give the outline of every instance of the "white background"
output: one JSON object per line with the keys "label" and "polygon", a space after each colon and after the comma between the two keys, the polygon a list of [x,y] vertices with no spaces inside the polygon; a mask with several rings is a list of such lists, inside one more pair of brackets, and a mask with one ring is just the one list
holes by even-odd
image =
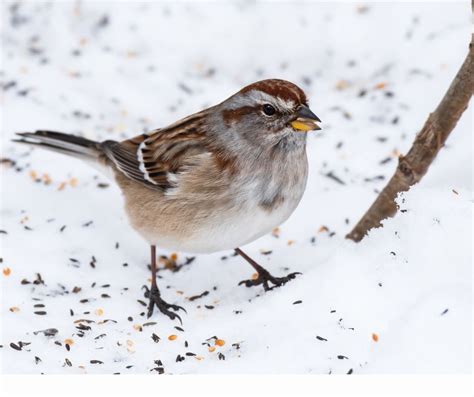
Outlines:
{"label": "white background", "polygon": [[[470,7],[469,3],[259,3],[240,1],[233,4],[207,3],[25,3],[13,12],[9,2],[3,8],[2,133],[2,156],[16,161],[15,168],[2,164],[1,173],[1,244],[2,269],[10,268],[10,276],[0,275],[2,293],[0,355],[3,373],[60,374],[91,373],[153,373],[154,360],[161,360],[166,374],[243,373],[299,374],[470,373],[472,342],[471,261],[472,177],[472,110],[467,111],[422,183],[411,190],[400,205],[405,211],[357,245],[344,238],[395,170],[397,154],[406,152],[430,111],[434,110],[468,51]],[[117,187],[98,188],[96,184],[108,181],[93,169],[73,159],[51,153],[26,149],[10,142],[15,132],[45,128],[79,134],[94,139],[122,139],[163,125],[224,99],[248,83],[270,77],[285,78],[301,86],[308,94],[312,110],[323,120],[322,131],[309,136],[310,175],[305,197],[293,216],[280,228],[279,239],[269,235],[244,248],[275,275],[298,270],[304,274],[282,288],[269,292],[237,286],[239,280],[250,277],[253,271],[244,261],[225,252],[200,256],[177,273],[161,270],[159,282],[166,300],[186,307],[182,332],[168,319],[157,314],[150,320],[157,323],[137,330],[146,320],[137,299],[143,299],[142,285],[148,284],[149,248],[127,224]],[[84,337],[77,337],[76,319],[94,320]],[[211,353],[203,343],[214,334],[226,342]],[[32,332],[53,327],[60,331],[53,339]],[[21,284],[22,279],[33,281],[39,272],[46,285]],[[35,315],[33,304],[45,304],[46,316]],[[20,341],[32,343],[18,352],[9,346]],[[192,302],[186,299],[207,290],[210,295]],[[175,359],[188,351],[203,358]],[[339,177],[344,186],[327,177],[328,172]],[[64,340],[73,339],[70,352],[65,349]],[[178,263],[184,263],[187,254],[178,252]],[[153,332],[162,338],[157,344],[150,338]],[[88,265],[93,255],[97,260],[95,269]],[[169,334],[179,335],[175,341],[168,341]]]}

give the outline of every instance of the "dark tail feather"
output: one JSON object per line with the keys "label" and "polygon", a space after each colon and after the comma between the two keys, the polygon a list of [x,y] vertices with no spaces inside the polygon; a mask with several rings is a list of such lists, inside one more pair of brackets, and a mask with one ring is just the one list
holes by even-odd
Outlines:
{"label": "dark tail feather", "polygon": [[29,145],[35,147],[40,147],[72,156],[80,158],[84,160],[89,160],[98,159],[101,153],[100,145],[99,142],[94,141],[78,136],[51,131],[40,130],[33,133],[28,132],[16,134],[21,138],[12,141]]}

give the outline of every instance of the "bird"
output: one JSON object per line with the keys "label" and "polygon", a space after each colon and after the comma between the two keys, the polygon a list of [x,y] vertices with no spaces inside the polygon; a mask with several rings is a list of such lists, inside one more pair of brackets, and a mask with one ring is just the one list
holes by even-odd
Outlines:
{"label": "bird", "polygon": [[157,283],[156,247],[173,251],[203,254],[232,249],[255,269],[257,277],[239,282],[247,287],[262,285],[265,291],[281,286],[302,273],[295,272],[279,277],[274,276],[239,248],[270,232],[288,219],[299,203],[305,190],[308,174],[308,164],[306,152],[307,132],[321,130],[320,120],[309,108],[307,96],[296,84],[280,79],[267,79],[252,83],[220,103],[181,119],[163,128],[159,128],[122,141],[108,140],[100,142],[74,135],[46,130],[18,133],[15,142],[49,150],[75,157],[101,170],[118,184],[124,198],[124,206],[130,225],[149,243],[151,260],[151,287],[145,286],[145,297],[149,299],[146,316],[151,317],[155,308],[172,320],[182,321],[178,313],[184,307],[164,301]]}

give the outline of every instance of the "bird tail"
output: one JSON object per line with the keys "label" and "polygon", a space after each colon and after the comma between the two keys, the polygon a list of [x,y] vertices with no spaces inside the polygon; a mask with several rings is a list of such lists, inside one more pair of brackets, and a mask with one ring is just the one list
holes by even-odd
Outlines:
{"label": "bird tail", "polygon": [[88,161],[94,160],[98,160],[102,153],[99,142],[98,142],[74,135],[51,131],[40,130],[33,133],[32,132],[16,133],[20,138],[12,140],[14,141],[34,147],[39,147],[61,153]]}

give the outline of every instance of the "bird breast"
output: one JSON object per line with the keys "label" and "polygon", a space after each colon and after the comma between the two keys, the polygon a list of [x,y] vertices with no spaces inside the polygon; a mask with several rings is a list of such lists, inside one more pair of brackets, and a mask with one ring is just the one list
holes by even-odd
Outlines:
{"label": "bird breast", "polygon": [[127,200],[126,208],[131,222],[135,229],[152,244],[166,249],[192,253],[208,253],[235,248],[247,244],[268,233],[287,219],[296,208],[304,192],[307,178],[307,160],[305,152],[278,157],[257,166],[251,160],[237,167],[238,172],[230,173],[223,172],[211,162],[191,172],[177,176],[177,188],[166,194],[158,197],[157,193],[144,190],[132,200]]}

